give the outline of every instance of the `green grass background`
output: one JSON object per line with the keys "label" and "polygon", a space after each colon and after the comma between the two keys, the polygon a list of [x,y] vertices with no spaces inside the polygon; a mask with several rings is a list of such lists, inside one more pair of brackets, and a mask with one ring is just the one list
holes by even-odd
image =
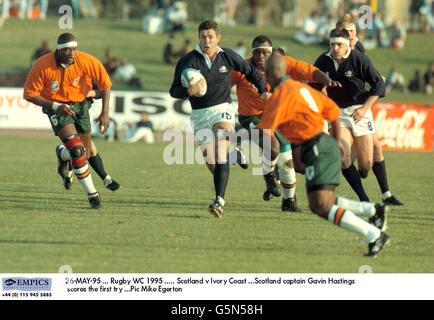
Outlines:
{"label": "green grass background", "polygon": [[[283,272],[358,272],[360,265],[370,265],[375,272],[434,272],[434,211],[433,207],[434,155],[430,153],[386,153],[392,191],[399,195],[406,206],[392,209],[389,226],[392,243],[376,261],[362,256],[367,247],[355,235],[341,230],[309,213],[302,176],[298,176],[298,198],[304,213],[296,216],[280,213],[280,198],[267,203],[262,201],[263,179],[232,166],[225,217],[217,221],[207,213],[207,207],[213,197],[212,178],[205,167],[188,165],[166,166],[162,160],[163,145],[126,144],[97,142],[110,174],[122,184],[123,188],[114,194],[104,189],[98,178],[94,175],[97,187],[101,190],[104,208],[97,212],[90,210],[85,196],[77,183],[71,192],[64,191],[56,172],[55,139],[13,138],[0,135],[0,272],[55,272],[63,265],[70,265],[74,272]],[[167,35],[147,35],[141,32],[141,21],[122,22],[98,20],[75,20],[72,32],[77,36],[81,48],[101,58],[106,47],[111,47],[116,56],[128,58],[138,69],[146,90],[168,91],[175,67],[162,63],[162,53]],[[46,22],[9,20],[0,31],[0,68],[27,68],[31,54],[44,38],[49,40],[53,49],[57,36],[64,30],[59,30],[56,19],[50,18]],[[379,49],[367,52],[383,75],[395,64],[409,81],[415,69],[425,71],[434,51],[432,34],[410,34],[404,50]],[[304,47],[291,41],[294,30],[270,27],[239,26],[235,28],[223,28],[223,46],[232,47],[241,39],[248,46],[257,34],[268,34],[276,45],[286,47],[288,54],[311,63],[326,49],[318,46]],[[387,100],[432,103],[432,95],[392,93]],[[372,174],[365,183],[372,200],[380,200],[379,189]],[[185,38],[196,39],[196,27],[191,23],[187,34],[177,36],[175,46],[179,48]],[[355,198],[344,182],[338,190],[339,194]],[[115,89],[125,89],[123,85],[116,84]]]}
{"label": "green grass background", "polygon": [[[282,273],[299,272],[334,272],[357,273],[361,265],[370,265],[375,272],[434,272],[434,218],[432,182],[434,178],[434,155],[430,153],[386,153],[392,190],[405,202],[405,207],[393,208],[388,226],[393,243],[376,259],[364,257],[367,247],[356,235],[340,229],[310,213],[307,206],[303,176],[298,176],[298,198],[304,213],[299,215],[283,214],[280,210],[280,198],[265,203],[262,199],[263,179],[237,167],[232,167],[224,219],[214,219],[206,210],[213,197],[212,177],[204,166],[196,165],[165,166],[162,156],[165,145],[128,144],[97,142],[108,170],[124,187],[114,194],[103,188],[102,182],[94,175],[95,184],[101,192],[104,208],[98,211],[90,210],[85,195],[77,183],[70,192],[64,191],[56,171],[54,147],[58,140],[51,138],[45,139],[0,137],[0,150],[8,150],[0,158],[0,272],[56,272],[61,265],[70,265],[74,272],[138,272],[143,273],[224,272]],[[364,182],[373,200],[380,201],[380,192],[372,175]],[[337,193],[355,198],[344,181]]]}

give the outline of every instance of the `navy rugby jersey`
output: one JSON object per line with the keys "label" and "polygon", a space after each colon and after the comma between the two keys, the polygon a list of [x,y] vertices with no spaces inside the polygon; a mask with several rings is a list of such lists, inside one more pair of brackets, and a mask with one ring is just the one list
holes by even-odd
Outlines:
{"label": "navy rugby jersey", "polygon": [[[266,92],[266,84],[257,70],[252,64],[247,63],[244,59],[231,49],[223,48],[218,48],[218,52],[212,64],[209,57],[203,54],[199,45],[194,50],[182,58],[177,64],[173,82],[170,90],[170,94],[173,98],[182,99],[189,98],[193,110],[211,107],[224,103],[231,103],[231,71],[236,70],[246,75],[247,80],[257,87],[259,94]],[[187,68],[192,68],[200,71],[207,81],[207,93],[202,97],[188,96],[188,89],[183,87],[180,80],[182,72]]]}
{"label": "navy rugby jersey", "polygon": [[[356,50],[350,50],[349,54],[341,64],[338,64],[331,56],[330,52],[322,54],[316,61],[314,65],[329,76],[332,80],[339,81],[343,87],[331,87],[327,88],[328,95],[339,107],[344,108],[356,105],[364,104],[369,97],[374,96],[385,97],[385,84],[381,75],[375,68],[369,58],[362,53]],[[371,87],[368,91],[365,87],[367,83]],[[319,89],[317,86],[313,85],[315,88]]]}
{"label": "navy rugby jersey", "polygon": [[358,40],[356,43],[354,51],[355,50],[356,50],[364,54],[365,54],[365,49],[362,43]]}

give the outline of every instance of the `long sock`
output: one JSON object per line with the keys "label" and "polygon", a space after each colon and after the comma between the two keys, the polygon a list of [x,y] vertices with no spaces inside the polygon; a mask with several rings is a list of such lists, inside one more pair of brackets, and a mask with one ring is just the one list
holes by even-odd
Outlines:
{"label": "long sock", "polygon": [[386,168],[385,161],[385,160],[381,161],[374,162],[372,169],[375,175],[383,196],[383,200],[387,198],[392,196],[391,192],[389,191],[389,187]]}
{"label": "long sock", "polygon": [[377,240],[381,233],[379,229],[358,217],[352,212],[350,210],[346,210],[335,205],[333,205],[330,210],[328,216],[328,220],[338,226],[342,227],[342,228],[359,234],[367,238],[370,244],[371,243]]}
{"label": "long sock", "polygon": [[97,193],[97,191],[95,187],[94,186],[92,178],[90,173],[90,169],[88,164],[86,161],[86,164],[80,168],[74,168],[74,165],[73,167],[73,171],[85,192],[89,195]]}
{"label": "long sock", "polygon": [[355,201],[347,199],[342,197],[338,197],[336,203],[337,206],[345,209],[349,210],[355,214],[360,217],[366,217],[370,218],[370,217],[374,216],[376,211],[374,203],[364,202]]}
{"label": "long sock", "polygon": [[366,193],[362,184],[361,177],[353,163],[350,167],[346,169],[342,169],[342,172],[345,178],[350,185],[353,190],[357,195],[359,197],[360,201],[363,201],[370,202],[369,198]]}
{"label": "long sock", "polygon": [[89,163],[94,170],[103,181],[107,176],[103,163],[103,161],[99,154],[96,154],[98,155],[92,157],[92,156],[88,159]]}
{"label": "long sock", "polygon": [[227,185],[229,178],[230,166],[228,162],[222,164],[218,163],[215,168],[214,173],[214,185],[217,199],[219,197],[224,198]]}
{"label": "long sock", "polygon": [[295,197],[296,183],[296,176],[294,168],[289,168],[289,167],[285,165],[284,168],[279,168],[280,179],[282,187],[282,195],[283,199],[292,199]]}

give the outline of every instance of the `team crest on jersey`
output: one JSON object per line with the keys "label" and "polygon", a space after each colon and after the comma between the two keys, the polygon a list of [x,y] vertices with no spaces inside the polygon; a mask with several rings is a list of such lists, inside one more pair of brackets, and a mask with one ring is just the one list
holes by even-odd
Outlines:
{"label": "team crest on jersey", "polygon": [[309,166],[305,168],[305,173],[306,179],[310,181],[311,180],[314,178],[315,174],[314,166]]}
{"label": "team crest on jersey", "polygon": [[78,78],[73,79],[72,84],[75,86],[77,86],[80,80],[80,77],[76,77]]}
{"label": "team crest on jersey", "polygon": [[59,90],[59,83],[57,81],[53,80],[52,82],[51,80],[51,89],[52,91],[56,91]]}
{"label": "team crest on jersey", "polygon": [[349,70],[345,72],[345,76],[349,78],[353,77],[353,73],[352,70]]}
{"label": "team crest on jersey", "polygon": [[219,68],[219,72],[222,73],[227,73],[229,71],[227,67],[225,66],[223,66]]}

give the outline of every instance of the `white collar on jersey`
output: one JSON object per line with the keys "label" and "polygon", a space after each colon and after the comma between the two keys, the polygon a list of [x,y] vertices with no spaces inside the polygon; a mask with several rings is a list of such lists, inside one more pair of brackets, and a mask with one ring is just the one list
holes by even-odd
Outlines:
{"label": "white collar on jersey", "polygon": [[[196,48],[194,49],[197,51],[204,57],[206,62],[209,69],[211,69],[212,63],[212,62],[208,55],[204,54],[201,48],[200,44],[197,44]],[[224,50],[218,46],[217,47],[217,54],[221,53],[219,52],[224,52]]]}

